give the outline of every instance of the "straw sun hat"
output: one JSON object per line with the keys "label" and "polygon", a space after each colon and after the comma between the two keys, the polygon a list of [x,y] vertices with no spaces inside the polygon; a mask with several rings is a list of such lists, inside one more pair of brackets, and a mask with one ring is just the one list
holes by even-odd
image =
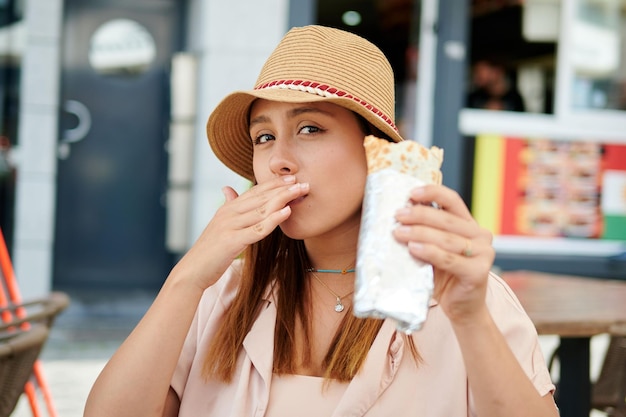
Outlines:
{"label": "straw sun hat", "polygon": [[214,110],[208,119],[207,132],[209,142],[215,154],[226,166],[249,180],[254,180],[252,161],[253,150],[248,128],[249,107],[256,98],[293,103],[300,103],[324,101],[334,103],[359,114],[394,141],[402,141],[394,121],[394,80],[392,68],[383,53],[373,44],[361,37],[345,31],[319,26],[307,26],[292,29],[287,33],[265,63],[253,90],[235,92],[227,96]]}

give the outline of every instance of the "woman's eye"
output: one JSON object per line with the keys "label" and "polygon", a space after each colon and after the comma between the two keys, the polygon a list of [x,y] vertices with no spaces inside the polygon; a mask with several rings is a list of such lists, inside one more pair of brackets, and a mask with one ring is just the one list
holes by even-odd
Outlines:
{"label": "woman's eye", "polygon": [[300,129],[300,133],[309,134],[317,133],[321,131],[321,129],[315,126],[312,126],[309,125],[305,126]]}
{"label": "woman's eye", "polygon": [[253,141],[255,145],[258,145],[266,143],[269,141],[274,139],[274,136],[269,134],[260,134]]}

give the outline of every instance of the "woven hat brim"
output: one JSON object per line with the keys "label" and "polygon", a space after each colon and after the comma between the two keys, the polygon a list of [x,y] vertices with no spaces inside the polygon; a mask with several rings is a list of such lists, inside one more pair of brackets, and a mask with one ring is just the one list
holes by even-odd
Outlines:
{"label": "woven hat brim", "polygon": [[207,123],[207,134],[209,143],[217,158],[229,168],[238,174],[252,181],[254,180],[254,176],[252,163],[253,147],[249,134],[248,125],[249,109],[253,101],[259,98],[274,101],[293,103],[301,103],[325,101],[339,105],[360,115],[394,141],[398,142],[403,140],[399,133],[388,123],[361,104],[351,98],[335,97],[326,97],[306,92],[287,89],[269,89],[239,91],[232,93],[224,98],[217,106],[211,114]]}

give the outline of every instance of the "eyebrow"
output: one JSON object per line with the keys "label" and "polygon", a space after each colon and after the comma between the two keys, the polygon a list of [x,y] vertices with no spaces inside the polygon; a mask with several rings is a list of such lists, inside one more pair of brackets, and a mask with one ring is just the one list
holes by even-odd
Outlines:
{"label": "eyebrow", "polygon": [[[314,107],[298,107],[287,111],[287,118],[293,118],[303,114],[310,113],[316,113],[324,115],[331,117],[336,117],[333,113]],[[251,127],[256,124],[270,122],[270,118],[264,115],[260,115],[250,120],[249,127]]]}
{"label": "eyebrow", "polygon": [[311,113],[317,113],[332,117],[334,117],[334,113],[329,112],[325,110],[320,109],[316,107],[299,107],[293,109],[288,112],[288,117],[291,118],[295,117],[302,114]]}
{"label": "eyebrow", "polygon": [[256,117],[253,119],[251,119],[249,123],[249,127],[251,127],[257,124],[269,122],[269,118],[263,115]]}

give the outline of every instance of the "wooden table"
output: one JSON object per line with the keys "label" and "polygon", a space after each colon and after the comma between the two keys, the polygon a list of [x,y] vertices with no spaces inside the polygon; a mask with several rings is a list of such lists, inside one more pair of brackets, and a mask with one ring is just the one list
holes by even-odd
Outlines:
{"label": "wooden table", "polygon": [[591,385],[589,372],[590,362],[590,337],[605,333],[616,335],[626,335],[626,281],[606,280],[522,271],[503,272],[502,276],[516,294],[535,326],[539,334],[560,336],[559,356],[561,369],[559,387],[559,406],[562,417],[589,417],[591,398]]}

